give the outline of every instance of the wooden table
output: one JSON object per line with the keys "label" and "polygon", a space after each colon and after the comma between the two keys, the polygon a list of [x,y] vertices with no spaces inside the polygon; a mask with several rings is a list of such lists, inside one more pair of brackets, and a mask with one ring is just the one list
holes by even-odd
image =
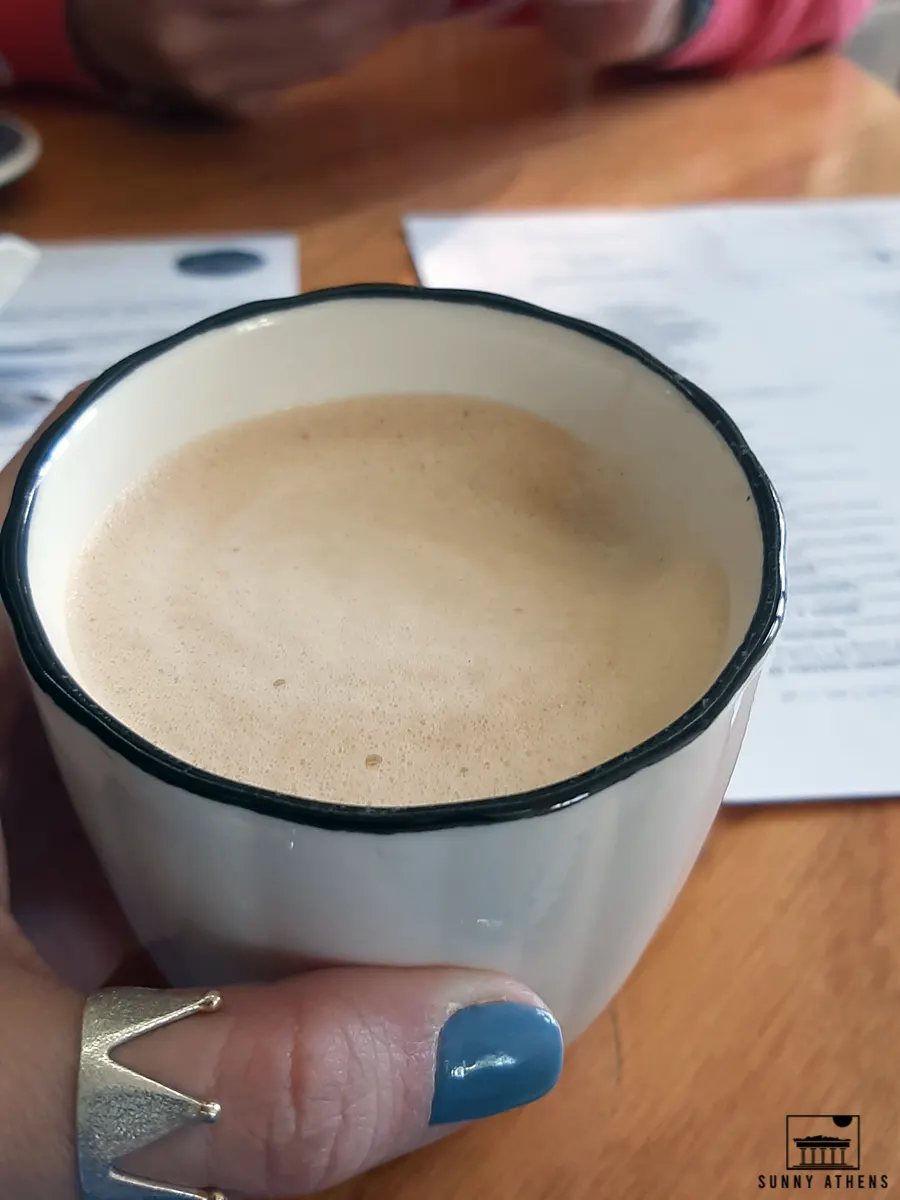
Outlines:
{"label": "wooden table", "polygon": [[[29,100],[18,106],[46,135],[47,157],[34,176],[0,198],[0,225],[34,238],[152,234],[275,227],[302,233],[304,287],[414,277],[400,233],[400,216],[410,209],[681,203],[722,198],[895,192],[900,189],[900,100],[838,58],[818,58],[739,82],[653,87],[568,106],[566,74],[533,32],[479,33],[469,29],[411,39],[341,82],[308,89],[290,112],[263,128],[177,132],[133,125],[114,115]],[[900,808],[885,802],[724,813],[688,886],[630,982],[609,1010],[571,1051],[559,1090],[532,1109],[501,1117],[336,1191],[342,1200],[390,1197],[394,1200],[713,1200],[759,1195],[759,1176],[783,1172],[786,1113],[861,1113],[863,1171],[882,1175],[900,1196],[900,1082],[895,1051],[900,1045]]]}

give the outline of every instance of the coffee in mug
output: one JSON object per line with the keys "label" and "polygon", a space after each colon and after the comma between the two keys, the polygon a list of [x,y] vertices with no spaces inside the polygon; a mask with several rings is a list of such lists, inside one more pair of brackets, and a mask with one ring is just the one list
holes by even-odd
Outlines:
{"label": "coffee in mug", "polygon": [[700,699],[719,671],[727,627],[728,587],[720,566],[698,546],[665,531],[612,456],[535,414],[468,396],[394,395],[339,400],[234,424],[182,447],[124,493],[80,555],[70,583],[69,624],[81,684],[98,704],[145,739],[187,763],[243,783],[333,803],[369,806],[432,805],[526,792],[579,774],[646,741]]}

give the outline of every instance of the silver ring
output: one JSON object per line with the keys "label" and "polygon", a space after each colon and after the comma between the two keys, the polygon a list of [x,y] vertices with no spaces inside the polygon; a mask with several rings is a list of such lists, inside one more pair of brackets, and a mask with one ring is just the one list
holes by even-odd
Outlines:
{"label": "silver ring", "polygon": [[126,1068],[110,1057],[115,1049],[143,1035],[191,1016],[216,1012],[223,1000],[217,992],[208,992],[190,999],[182,994],[138,988],[105,989],[89,998],[84,1011],[77,1095],[77,1152],[80,1183],[86,1200],[227,1200],[219,1190],[183,1190],[123,1174],[115,1165],[121,1158],[151,1144],[185,1124],[215,1122],[221,1109],[216,1102],[200,1102]]}

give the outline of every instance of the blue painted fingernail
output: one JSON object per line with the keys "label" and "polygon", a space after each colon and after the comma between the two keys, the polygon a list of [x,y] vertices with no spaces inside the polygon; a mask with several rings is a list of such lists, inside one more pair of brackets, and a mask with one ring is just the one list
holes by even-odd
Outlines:
{"label": "blue painted fingernail", "polygon": [[466,1122],[490,1116],[531,1103],[549,1092],[559,1080],[563,1059],[563,1039],[558,1023],[547,1010],[523,1004],[499,1002],[464,1008],[452,1015],[442,1029],[438,1044],[434,1095],[430,1121],[432,1125]]}

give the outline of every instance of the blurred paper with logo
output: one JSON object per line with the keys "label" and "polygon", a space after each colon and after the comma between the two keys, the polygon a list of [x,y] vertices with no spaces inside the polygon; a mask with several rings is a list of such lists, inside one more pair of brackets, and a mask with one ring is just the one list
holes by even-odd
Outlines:
{"label": "blurred paper with logo", "polygon": [[[128,355],[220,311],[253,301],[293,294],[299,290],[299,255],[296,237],[276,234],[117,242],[55,243],[33,250],[38,259],[23,276],[24,283],[0,314],[0,466],[9,460],[67,391]],[[0,242],[0,309],[3,283],[3,238]],[[21,251],[17,251],[20,272],[25,266]]]}
{"label": "blurred paper with logo", "polygon": [[731,413],[777,487],[785,509],[788,534],[788,601],[785,625],[760,689],[728,798],[733,803],[900,796],[900,474],[897,469],[900,417],[896,396],[900,362],[900,200],[888,198],[759,204],[738,203],[668,209],[415,215],[406,219],[406,234],[420,279],[427,286],[497,291],[607,327],[631,339],[710,393]]}

